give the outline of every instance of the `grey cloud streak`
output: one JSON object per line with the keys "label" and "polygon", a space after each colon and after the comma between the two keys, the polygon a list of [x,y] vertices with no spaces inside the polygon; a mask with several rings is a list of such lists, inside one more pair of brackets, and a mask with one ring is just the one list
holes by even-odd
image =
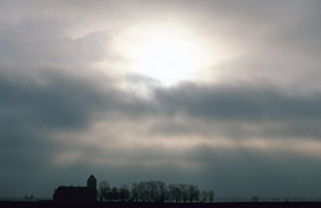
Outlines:
{"label": "grey cloud streak", "polygon": [[[319,92],[316,92],[311,95],[293,95],[271,88],[267,88],[254,86],[218,86],[214,85],[210,86],[188,83],[169,89],[161,89],[156,92],[155,99],[159,102],[164,114],[170,117],[177,115],[181,115],[186,118],[187,128],[194,128],[188,125],[189,118],[192,122],[194,119],[201,120],[205,126],[209,123],[213,123],[213,125],[228,126],[231,124],[231,129],[226,131],[234,132],[233,125],[244,124],[255,126],[262,126],[261,132],[252,132],[256,134],[264,134],[268,132],[272,135],[278,134],[282,138],[282,131],[285,136],[299,137],[304,135],[319,139],[321,135],[319,130],[316,127],[320,124],[321,112],[321,97]],[[267,132],[270,122],[278,125]],[[243,135],[241,130],[240,137]],[[190,130],[186,129],[187,133]]]}
{"label": "grey cloud streak", "polygon": [[[2,93],[2,105],[4,116],[8,111],[11,117],[16,115],[22,119],[29,119],[28,123],[61,128],[81,128],[87,126],[98,114],[115,115],[130,119],[133,118],[144,119],[144,117],[170,119],[177,115],[188,119],[197,119],[207,122],[238,122],[254,124],[258,122],[271,122],[290,123],[294,121],[299,123],[308,122],[319,124],[321,117],[321,98],[320,93],[316,92],[311,95],[291,95],[276,89],[252,86],[230,86],[204,85],[193,83],[185,83],[169,88],[155,88],[153,95],[153,102],[118,89],[100,82],[115,82],[107,77],[103,80],[93,80],[70,76],[65,72],[48,71],[35,75],[42,78],[42,84],[37,83],[37,79],[25,75],[16,81],[9,81],[3,74],[1,83]],[[311,128],[311,125],[302,124],[301,129],[305,126]],[[317,131],[306,131],[312,133]]]}
{"label": "grey cloud streak", "polygon": [[[135,116],[135,114],[144,114],[144,110],[148,111],[148,104],[130,94],[107,85],[100,83],[101,85],[95,83],[100,80],[87,80],[78,76],[73,77],[63,72],[56,72],[53,70],[47,70],[36,74],[40,77],[40,81],[30,76],[26,75],[17,80],[11,81],[3,75],[1,79],[1,88],[3,113],[9,112],[12,115],[21,114],[21,118],[31,119],[30,123],[42,124],[60,128],[81,128],[88,124],[92,115],[102,111],[107,114],[114,112],[119,112],[130,117]],[[107,78],[103,82],[114,82]]]}

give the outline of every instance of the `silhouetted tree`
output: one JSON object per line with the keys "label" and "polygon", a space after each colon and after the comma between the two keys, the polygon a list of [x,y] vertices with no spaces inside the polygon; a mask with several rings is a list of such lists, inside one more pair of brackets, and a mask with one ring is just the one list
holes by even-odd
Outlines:
{"label": "silhouetted tree", "polygon": [[207,201],[208,193],[208,192],[204,190],[205,191],[202,191],[201,195],[201,199],[204,203],[205,202]]}
{"label": "silhouetted tree", "polygon": [[139,188],[137,183],[133,183],[132,186],[131,190],[132,194],[133,200],[137,202],[139,198]]}
{"label": "silhouetted tree", "polygon": [[188,187],[187,191],[187,195],[190,202],[197,201],[199,201],[199,198],[200,192],[197,186],[193,185],[189,185],[186,187]]}
{"label": "silhouetted tree", "polygon": [[251,199],[252,202],[258,202],[259,201],[259,197],[255,196],[254,195]]}
{"label": "silhouetted tree", "polygon": [[181,201],[181,190],[179,186],[179,185],[174,184],[170,184],[168,187],[169,191],[169,199],[172,200],[176,201],[177,202]]}
{"label": "silhouetted tree", "polygon": [[34,197],[32,193],[28,198],[28,195],[25,195],[25,200],[29,200],[29,201],[34,199]]}
{"label": "silhouetted tree", "polygon": [[148,201],[148,195],[147,191],[146,182],[140,182],[138,185],[138,190],[139,200],[142,201]]}
{"label": "silhouetted tree", "polygon": [[107,201],[108,199],[108,194],[111,190],[109,184],[108,185],[107,181],[101,181],[98,186],[98,192],[99,200],[102,201]]}
{"label": "silhouetted tree", "polygon": [[213,191],[211,190],[207,193],[209,194],[209,199],[211,203],[214,199],[214,195],[215,195]]}
{"label": "silhouetted tree", "polygon": [[167,190],[166,183],[162,181],[159,181],[157,182],[158,184],[159,193],[158,200],[156,201],[163,202],[166,200],[168,191]]}
{"label": "silhouetted tree", "polygon": [[147,201],[149,202],[153,200],[155,192],[154,194],[154,191],[153,182],[149,181],[151,182],[145,182],[146,194],[145,196]]}
{"label": "silhouetted tree", "polygon": [[164,202],[167,192],[166,184],[164,182],[160,181],[148,181],[150,182],[145,182],[146,184],[146,188],[148,195],[148,201],[160,202]]}
{"label": "silhouetted tree", "polygon": [[111,194],[112,198],[110,198],[114,201],[120,200],[119,199],[119,193],[117,188],[115,187],[113,187],[111,191],[112,192],[112,196]]}
{"label": "silhouetted tree", "polygon": [[201,196],[204,202],[206,202],[208,198],[212,202],[214,198],[214,191],[202,191],[202,196],[198,187],[192,184],[189,185],[185,184],[170,184],[168,187],[165,182],[161,181],[156,181],[152,180],[138,183],[133,183],[130,191],[127,185],[124,185],[119,188],[115,187],[111,189],[107,182],[105,181],[100,182],[98,187],[99,199],[101,201],[105,201],[109,200],[116,201],[127,201],[129,200],[139,202],[137,201],[146,202],[163,202],[167,200],[178,202],[182,201],[185,202],[189,201],[190,202],[199,201]]}
{"label": "silhouetted tree", "polygon": [[188,185],[184,184],[180,184],[179,188],[180,186],[181,195],[181,199],[184,201],[182,202],[186,202],[188,199]]}
{"label": "silhouetted tree", "polygon": [[121,201],[127,201],[129,200],[130,192],[127,185],[123,185],[119,190],[119,197]]}

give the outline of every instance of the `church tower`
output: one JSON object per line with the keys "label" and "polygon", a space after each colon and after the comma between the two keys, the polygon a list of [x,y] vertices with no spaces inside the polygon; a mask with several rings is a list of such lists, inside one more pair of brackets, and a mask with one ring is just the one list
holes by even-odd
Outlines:
{"label": "church tower", "polygon": [[87,187],[90,197],[90,201],[96,201],[97,199],[97,192],[96,188],[97,182],[96,178],[92,175],[87,179]]}

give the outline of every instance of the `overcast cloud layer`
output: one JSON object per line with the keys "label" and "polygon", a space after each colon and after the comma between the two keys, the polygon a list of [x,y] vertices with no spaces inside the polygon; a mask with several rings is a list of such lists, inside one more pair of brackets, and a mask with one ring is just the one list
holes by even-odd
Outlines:
{"label": "overcast cloud layer", "polygon": [[[36,196],[51,196],[58,185],[83,185],[90,174],[94,174],[99,181],[106,180],[113,186],[154,179],[172,183],[193,183],[204,189],[213,189],[217,196],[320,197],[321,153],[321,48],[321,1],[285,1],[279,2],[251,1],[39,1],[0,1],[0,197],[21,196],[32,193]],[[208,69],[216,72],[210,80],[187,80],[165,88],[157,80],[138,73],[117,73],[116,65],[123,59],[112,52],[112,47],[118,36],[130,26],[147,20],[154,22],[174,20],[189,25],[211,44],[217,44],[232,51],[233,56]],[[100,63],[110,62],[102,72]]]}

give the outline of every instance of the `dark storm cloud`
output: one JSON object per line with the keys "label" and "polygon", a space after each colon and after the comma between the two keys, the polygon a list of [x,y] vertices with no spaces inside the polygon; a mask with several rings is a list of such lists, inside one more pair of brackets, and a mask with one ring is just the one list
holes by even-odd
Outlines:
{"label": "dark storm cloud", "polygon": [[15,80],[6,79],[5,72],[1,77],[1,95],[2,99],[1,106],[3,110],[4,117],[7,115],[14,120],[23,123],[35,124],[41,126],[47,126],[61,128],[83,128],[89,123],[93,115],[103,111],[104,114],[110,114],[119,112],[131,117],[137,114],[143,115],[145,111],[149,111],[149,104],[142,101],[141,99],[130,94],[112,87],[108,83],[113,83],[113,80],[106,77],[103,81],[108,84],[98,83],[102,80],[86,79],[76,76],[71,76],[66,73],[53,70],[48,70],[37,73],[36,77],[25,75]]}
{"label": "dark storm cloud", "polygon": [[34,124],[47,126],[68,127],[78,126],[81,127],[87,123],[89,112],[93,110],[92,108],[101,102],[101,97],[95,97],[97,92],[94,93],[89,85],[75,80],[73,82],[67,81],[65,77],[60,76],[50,80],[54,83],[46,83],[47,86],[42,87],[38,85],[31,80],[26,83],[21,83],[24,81],[16,81],[20,83],[14,83],[6,80],[2,77],[1,85],[2,91],[2,106],[10,116],[14,116],[17,121],[24,123],[28,121],[29,124]]}
{"label": "dark storm cloud", "polygon": [[297,118],[319,120],[321,117],[321,97],[319,92],[316,92],[311,95],[292,95],[273,88],[266,88],[263,86],[222,86],[211,86],[187,83],[168,89],[161,89],[156,92],[156,97],[164,108],[168,110],[169,114],[180,112],[185,113],[194,117],[200,117],[212,119],[220,119],[251,120],[262,119],[289,120]]}
{"label": "dark storm cloud", "polygon": [[[205,133],[207,132],[206,128],[219,126],[218,132],[222,131],[222,127],[226,129],[225,133],[230,134],[235,131],[236,135],[240,137],[252,135],[262,135],[275,137],[290,136],[297,137],[304,136],[320,138],[321,134],[317,127],[320,123],[321,119],[321,96],[319,92],[315,92],[310,95],[300,95],[290,94],[284,91],[262,86],[228,86],[206,85],[186,83],[181,85],[167,89],[158,89],[155,93],[155,97],[164,115],[169,117],[168,121],[161,122],[155,126],[155,131],[158,128],[165,132],[181,132],[191,133],[191,129]],[[176,116],[183,116],[185,122],[176,122],[170,119]],[[259,129],[255,129],[250,130],[241,126],[245,124],[260,127]],[[268,127],[271,123],[275,124],[270,127]],[[194,123],[195,120],[199,121]],[[247,134],[243,135],[246,131]]]}

